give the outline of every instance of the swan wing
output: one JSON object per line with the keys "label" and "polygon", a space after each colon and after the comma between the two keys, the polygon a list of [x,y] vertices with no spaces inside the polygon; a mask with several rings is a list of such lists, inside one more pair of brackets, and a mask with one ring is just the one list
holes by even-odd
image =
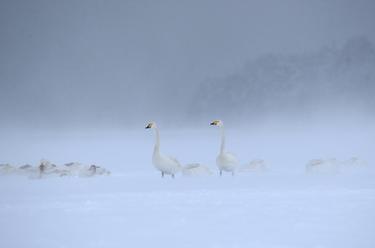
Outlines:
{"label": "swan wing", "polygon": [[237,158],[233,153],[227,152],[224,154],[227,161],[231,163],[236,164],[238,163],[238,159]]}
{"label": "swan wing", "polygon": [[191,163],[193,164],[188,164],[183,167],[186,169],[192,169],[197,168],[201,166],[199,163]]}
{"label": "swan wing", "polygon": [[181,165],[177,159],[173,157],[169,157],[169,159],[173,160],[172,161],[180,166],[181,166]]}

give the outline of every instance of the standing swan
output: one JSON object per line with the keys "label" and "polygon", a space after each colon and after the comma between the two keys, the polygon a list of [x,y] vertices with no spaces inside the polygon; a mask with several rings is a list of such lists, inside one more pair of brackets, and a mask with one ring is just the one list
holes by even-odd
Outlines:
{"label": "standing swan", "polygon": [[155,129],[156,135],[156,142],[154,148],[152,160],[154,166],[160,171],[161,171],[161,175],[163,178],[165,174],[171,175],[173,179],[175,175],[175,174],[179,172],[181,170],[181,166],[179,162],[174,158],[160,154],[160,137],[159,130],[157,127],[155,122],[151,122],[144,128],[149,129]]}
{"label": "standing swan", "polygon": [[220,152],[216,159],[216,163],[218,167],[220,172],[220,176],[222,175],[222,171],[224,171],[231,172],[233,176],[238,163],[238,162],[237,158],[232,154],[228,152],[225,151],[225,136],[223,122],[220,120],[215,120],[210,123],[210,125],[220,127],[221,133],[221,143]]}

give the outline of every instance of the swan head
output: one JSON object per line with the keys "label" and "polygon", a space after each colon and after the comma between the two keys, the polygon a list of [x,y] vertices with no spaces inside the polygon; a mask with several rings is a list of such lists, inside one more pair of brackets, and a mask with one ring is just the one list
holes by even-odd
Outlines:
{"label": "swan head", "polygon": [[154,122],[150,122],[150,124],[149,122],[145,128],[146,129],[156,128],[156,123]]}
{"label": "swan head", "polygon": [[210,125],[215,126],[223,127],[221,126],[223,126],[223,122],[220,120],[213,120],[210,124]]}

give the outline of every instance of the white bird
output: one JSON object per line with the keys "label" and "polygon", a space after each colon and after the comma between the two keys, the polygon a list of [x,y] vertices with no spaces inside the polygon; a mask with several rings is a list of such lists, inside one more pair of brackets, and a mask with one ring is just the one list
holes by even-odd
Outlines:
{"label": "white bird", "polygon": [[182,167],[182,174],[185,176],[198,176],[211,175],[212,173],[210,169],[206,166],[202,164],[196,163],[191,163],[193,164],[188,164]]}
{"label": "white bird", "polygon": [[181,169],[181,165],[178,161],[178,160],[174,158],[169,156],[163,155],[160,152],[160,137],[159,130],[155,122],[151,122],[144,128],[149,129],[154,129],[156,134],[156,140],[153,153],[152,160],[154,166],[161,172],[161,176],[164,177],[165,174],[170,175],[174,178],[175,174],[179,172]]}
{"label": "white bird", "polygon": [[9,164],[0,164],[0,175],[2,174],[6,175],[4,174],[9,174],[14,173],[17,169],[16,167]]}
{"label": "white bird", "polygon": [[242,166],[240,170],[243,172],[263,172],[267,170],[267,168],[264,160],[260,159],[254,159],[247,164]]}
{"label": "white bird", "polygon": [[305,167],[306,174],[307,173],[337,173],[339,170],[339,162],[334,158],[331,158],[327,159],[313,159],[308,162]]}
{"label": "white bird", "polygon": [[210,123],[210,125],[217,126],[220,128],[221,132],[221,141],[220,152],[216,159],[216,163],[219,169],[220,173],[221,176],[223,171],[231,172],[233,176],[238,164],[238,160],[237,159],[234,155],[230,153],[225,151],[225,134],[223,122],[220,120],[215,120]]}
{"label": "white bird", "polygon": [[357,157],[353,157],[347,160],[342,162],[341,165],[341,166],[351,168],[358,168],[365,167],[367,166],[367,162],[362,160]]}

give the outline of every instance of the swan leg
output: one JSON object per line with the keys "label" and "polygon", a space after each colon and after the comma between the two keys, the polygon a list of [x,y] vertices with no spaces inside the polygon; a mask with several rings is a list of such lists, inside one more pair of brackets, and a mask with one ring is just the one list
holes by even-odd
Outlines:
{"label": "swan leg", "polygon": [[175,175],[174,177],[174,174],[171,174],[171,176],[174,180]]}
{"label": "swan leg", "polygon": [[234,176],[234,171],[232,171],[232,176]]}
{"label": "swan leg", "polygon": [[161,176],[163,179],[164,175],[164,172],[161,172]]}
{"label": "swan leg", "polygon": [[220,170],[220,176],[222,176],[222,170]]}

